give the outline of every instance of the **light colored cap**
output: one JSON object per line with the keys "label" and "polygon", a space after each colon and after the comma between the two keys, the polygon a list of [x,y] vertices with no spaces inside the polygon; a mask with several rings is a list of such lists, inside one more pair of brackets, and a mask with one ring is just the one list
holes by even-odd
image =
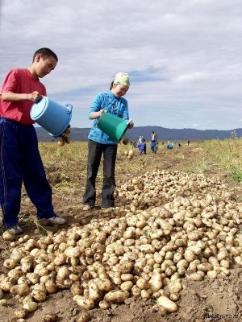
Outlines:
{"label": "light colored cap", "polygon": [[123,85],[130,86],[129,75],[127,73],[119,72],[115,75],[114,82],[114,84],[118,84]]}

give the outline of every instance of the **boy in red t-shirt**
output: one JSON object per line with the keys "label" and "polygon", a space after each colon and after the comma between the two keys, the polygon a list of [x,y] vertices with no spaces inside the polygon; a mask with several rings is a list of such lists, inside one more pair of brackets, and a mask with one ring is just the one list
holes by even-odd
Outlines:
{"label": "boy in red t-shirt", "polygon": [[47,219],[48,222],[56,224],[64,224],[66,220],[57,216],[53,210],[52,201],[52,193],[51,188],[46,178],[45,172],[38,148],[38,143],[35,129],[33,126],[33,122],[30,117],[30,110],[34,102],[43,95],[46,95],[46,89],[39,79],[50,73],[57,65],[58,59],[55,53],[48,48],[40,48],[34,54],[32,63],[30,67],[21,69],[20,68],[12,69],[6,76],[1,88],[0,117],[0,202],[3,214],[3,223],[5,228],[9,230],[12,234],[20,234],[23,232],[18,222],[18,215],[20,210],[22,182],[24,184],[27,192],[31,200],[37,209],[37,217],[40,219]]}

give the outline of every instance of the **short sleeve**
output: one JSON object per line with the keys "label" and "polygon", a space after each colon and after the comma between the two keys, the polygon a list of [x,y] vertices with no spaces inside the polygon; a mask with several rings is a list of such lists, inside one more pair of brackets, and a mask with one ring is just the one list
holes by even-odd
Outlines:
{"label": "short sleeve", "polygon": [[6,76],[1,89],[1,93],[8,92],[16,92],[17,86],[17,77],[18,79],[17,71],[15,70],[11,70]]}

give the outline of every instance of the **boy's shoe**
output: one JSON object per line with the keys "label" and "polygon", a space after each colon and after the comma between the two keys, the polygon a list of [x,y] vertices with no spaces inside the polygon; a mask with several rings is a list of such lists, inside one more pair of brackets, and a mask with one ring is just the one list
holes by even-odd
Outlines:
{"label": "boy's shoe", "polygon": [[7,229],[7,231],[14,235],[19,235],[23,233],[23,229],[18,225],[16,225],[11,228]]}
{"label": "boy's shoe", "polygon": [[66,223],[66,219],[62,218],[63,217],[54,216],[52,217],[47,219],[48,222],[53,224],[62,225]]}

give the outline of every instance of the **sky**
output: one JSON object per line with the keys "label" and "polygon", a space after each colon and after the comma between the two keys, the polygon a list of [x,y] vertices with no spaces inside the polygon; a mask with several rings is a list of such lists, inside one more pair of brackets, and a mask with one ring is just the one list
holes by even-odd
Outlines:
{"label": "sky", "polygon": [[10,68],[30,66],[34,51],[41,47],[48,47],[58,54],[59,61],[56,69],[42,80],[47,88],[49,97],[62,104],[73,104],[72,127],[90,127],[91,123],[88,119],[88,108],[97,92],[109,90],[109,86],[116,72],[127,72],[130,76],[131,86],[126,96],[129,106],[129,113],[136,126],[160,126],[168,128],[221,129],[229,129],[242,128],[242,0],[129,0],[115,1],[107,0],[89,1],[75,0],[68,1],[62,0],[0,0],[0,84]]}

